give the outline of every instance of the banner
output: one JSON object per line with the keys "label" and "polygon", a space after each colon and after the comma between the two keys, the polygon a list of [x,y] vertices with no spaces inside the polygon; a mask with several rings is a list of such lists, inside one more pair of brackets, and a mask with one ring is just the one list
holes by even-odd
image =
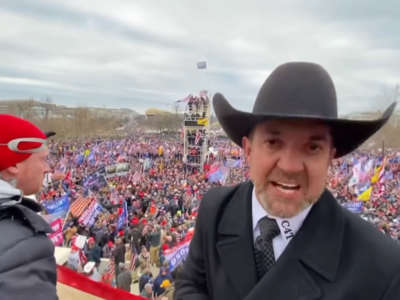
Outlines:
{"label": "banner", "polygon": [[349,203],[344,203],[343,206],[350,211],[354,213],[362,213],[363,209],[363,203],[361,202],[347,202]]}
{"label": "banner", "polygon": [[78,220],[79,224],[80,224],[87,226],[85,224],[90,216],[93,210],[94,206],[96,202],[95,200],[92,200],[89,205],[83,212]]}
{"label": "banner", "polygon": [[78,235],[73,243],[74,245],[80,249],[83,249],[87,240],[87,237],[83,235]]}
{"label": "banner", "polygon": [[94,207],[93,212],[90,217],[88,221],[88,226],[92,226],[93,225],[98,214],[103,211],[103,207],[101,206],[102,205],[96,202],[95,206]]}
{"label": "banner", "polygon": [[92,226],[94,223],[96,217],[102,210],[102,206],[95,200],[93,200],[89,206],[83,213],[81,216],[78,221],[79,223],[85,226]]}
{"label": "banner", "polygon": [[48,213],[49,214],[51,214],[53,218],[64,218],[69,208],[69,199],[68,194],[66,194],[60,198],[55,200],[56,201],[48,202],[44,202],[43,205]]}
{"label": "banner", "polygon": [[146,158],[144,161],[143,166],[143,170],[145,171],[151,168],[152,166],[152,162],[150,158]]}
{"label": "banner", "polygon": [[54,232],[48,235],[54,246],[60,246],[63,244],[64,240],[62,229],[63,224],[63,220],[60,218],[57,219],[50,223],[50,227],[51,227],[53,231]]}
{"label": "banner", "polygon": [[181,263],[185,260],[187,256],[189,251],[189,247],[191,240],[189,240],[184,242],[180,245],[172,249],[168,249],[165,253],[165,258],[169,263],[171,273],[180,263]]}
{"label": "banner", "polygon": [[129,173],[130,169],[130,167],[129,163],[118,163],[116,164],[110,165],[105,168],[106,176],[106,178],[117,176],[125,176]]}
{"label": "banner", "polygon": [[93,173],[84,178],[83,182],[83,186],[88,190],[98,190],[108,185],[107,181],[104,175],[103,175],[98,172],[94,172],[96,173]]}

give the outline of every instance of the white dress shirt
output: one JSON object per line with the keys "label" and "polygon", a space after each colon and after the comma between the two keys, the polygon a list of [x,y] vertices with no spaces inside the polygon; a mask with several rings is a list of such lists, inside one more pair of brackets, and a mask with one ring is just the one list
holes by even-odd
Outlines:
{"label": "white dress shirt", "polygon": [[312,207],[312,205],[308,207],[295,216],[290,218],[282,218],[273,216],[265,211],[257,199],[254,188],[253,187],[252,198],[252,212],[253,230],[253,234],[254,242],[259,235],[260,235],[260,231],[258,223],[259,220],[266,216],[272,219],[275,219],[278,225],[280,230],[280,234],[273,239],[273,245],[275,260],[277,260],[283,252],[291,240],[298,231],[299,230]]}

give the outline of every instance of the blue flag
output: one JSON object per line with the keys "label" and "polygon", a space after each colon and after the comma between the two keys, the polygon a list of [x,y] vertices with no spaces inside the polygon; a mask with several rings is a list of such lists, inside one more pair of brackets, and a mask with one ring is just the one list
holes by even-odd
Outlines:
{"label": "blue flag", "polygon": [[88,157],[88,161],[91,165],[95,165],[96,163],[96,159],[94,151],[91,151],[91,152]]}
{"label": "blue flag", "polygon": [[362,213],[363,209],[363,202],[359,201],[357,202],[351,202],[345,203],[342,205],[350,211],[354,213]]}
{"label": "blue flag", "polygon": [[82,164],[84,160],[84,156],[83,154],[79,154],[76,158],[75,162],[77,165],[81,165]]}
{"label": "blue flag", "polygon": [[117,230],[119,230],[127,223],[128,219],[127,205],[126,201],[124,201],[123,206],[122,212],[120,216],[119,217],[117,224]]}
{"label": "blue flag", "polygon": [[55,200],[56,201],[44,203],[43,205],[48,213],[54,216],[61,217],[65,217],[66,214],[69,208],[69,196],[70,195],[66,194],[60,198]]}

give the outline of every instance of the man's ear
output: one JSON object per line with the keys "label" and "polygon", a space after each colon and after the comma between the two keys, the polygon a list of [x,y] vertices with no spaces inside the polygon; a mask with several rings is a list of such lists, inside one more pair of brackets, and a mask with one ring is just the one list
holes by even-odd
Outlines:
{"label": "man's ear", "polygon": [[11,166],[5,169],[3,172],[9,176],[14,177],[17,175],[19,170],[17,166],[15,165],[16,166]]}
{"label": "man's ear", "polygon": [[334,159],[336,155],[337,150],[335,149],[337,148],[333,148],[332,151],[332,159]]}
{"label": "man's ear", "polygon": [[248,161],[251,151],[251,141],[247,136],[243,136],[245,137],[242,137],[242,147],[245,157],[246,161]]}
{"label": "man's ear", "polygon": [[332,147],[331,149],[330,156],[330,164],[331,166],[334,158],[335,160],[336,152],[336,148]]}

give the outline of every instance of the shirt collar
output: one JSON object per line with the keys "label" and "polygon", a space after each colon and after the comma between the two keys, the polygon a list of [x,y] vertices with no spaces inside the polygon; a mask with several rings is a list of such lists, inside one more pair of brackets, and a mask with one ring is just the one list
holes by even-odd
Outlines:
{"label": "shirt collar", "polygon": [[297,233],[311,209],[313,205],[309,206],[300,212],[296,216],[289,218],[282,218],[274,216],[267,212],[266,212],[257,199],[254,186],[253,188],[252,195],[252,212],[253,228],[253,232],[256,230],[258,222],[263,217],[267,216],[272,219],[276,220],[279,227],[281,233],[286,240],[289,240]]}

